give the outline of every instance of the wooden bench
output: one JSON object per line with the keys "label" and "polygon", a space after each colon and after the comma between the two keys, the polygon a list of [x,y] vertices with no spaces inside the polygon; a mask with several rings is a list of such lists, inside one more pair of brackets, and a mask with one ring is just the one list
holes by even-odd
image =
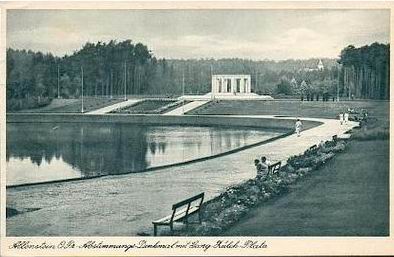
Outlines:
{"label": "wooden bench", "polygon": [[316,153],[318,150],[318,148],[316,144],[314,145],[312,145],[309,149],[308,147],[307,153],[312,154]]}
{"label": "wooden bench", "polygon": [[281,167],[281,162],[279,162],[281,161],[277,162],[273,164],[268,166],[268,174],[277,174],[279,171]]}
{"label": "wooden bench", "polygon": [[[154,226],[154,236],[158,235],[157,234],[157,226],[169,226],[172,233],[173,229],[173,223],[182,221],[187,224],[188,222],[188,217],[193,214],[198,212],[199,223],[201,223],[201,219],[200,208],[202,205],[204,198],[204,193],[200,193],[200,194],[176,203],[172,207],[172,211],[173,209],[172,215],[167,216],[158,220],[152,222]],[[192,203],[196,203],[197,204],[192,206]]]}

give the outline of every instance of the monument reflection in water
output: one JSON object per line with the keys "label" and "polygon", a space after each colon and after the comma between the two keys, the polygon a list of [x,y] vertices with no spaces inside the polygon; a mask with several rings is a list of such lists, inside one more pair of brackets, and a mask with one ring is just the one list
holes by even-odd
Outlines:
{"label": "monument reflection in water", "polygon": [[6,153],[7,165],[7,185],[13,185],[85,177],[94,177],[109,174],[113,175],[140,171],[153,167],[182,162],[216,154],[257,142],[279,135],[279,131],[266,131],[247,128],[239,129],[220,127],[157,126],[145,126],[125,124],[69,123],[7,123],[7,149]]}

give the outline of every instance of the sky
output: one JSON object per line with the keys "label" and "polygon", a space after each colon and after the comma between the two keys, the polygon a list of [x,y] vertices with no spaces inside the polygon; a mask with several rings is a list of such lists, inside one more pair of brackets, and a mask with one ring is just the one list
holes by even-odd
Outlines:
{"label": "sky", "polygon": [[350,44],[361,46],[375,42],[388,43],[390,38],[390,10],[8,10],[7,15],[7,47],[53,53],[58,56],[63,56],[81,48],[87,42],[107,42],[112,39],[119,41],[127,39],[147,45],[154,55],[159,58],[244,58],[256,60],[271,59],[270,60],[320,58],[336,58],[344,47]]}

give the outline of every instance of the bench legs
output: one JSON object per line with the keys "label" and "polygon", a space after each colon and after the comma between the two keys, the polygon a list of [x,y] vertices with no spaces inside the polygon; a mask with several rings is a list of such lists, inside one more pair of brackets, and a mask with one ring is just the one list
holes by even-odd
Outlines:
{"label": "bench legs", "polygon": [[154,236],[157,236],[157,225],[154,224]]}
{"label": "bench legs", "polygon": [[[157,227],[161,224],[153,224],[154,226],[154,236],[157,236],[157,231],[158,233]],[[173,223],[168,224],[169,227],[170,227],[171,233],[173,232]],[[167,224],[163,224],[163,225],[167,225]]]}
{"label": "bench legs", "polygon": [[[173,234],[173,223],[166,224],[162,224],[158,223],[160,224],[153,224],[154,226],[154,236],[157,236],[158,228],[159,225],[165,226],[169,226],[170,228],[171,233]],[[198,212],[198,219],[200,225],[202,222],[202,217],[201,212]],[[183,222],[186,224],[186,227],[189,223],[188,217],[187,216]]]}

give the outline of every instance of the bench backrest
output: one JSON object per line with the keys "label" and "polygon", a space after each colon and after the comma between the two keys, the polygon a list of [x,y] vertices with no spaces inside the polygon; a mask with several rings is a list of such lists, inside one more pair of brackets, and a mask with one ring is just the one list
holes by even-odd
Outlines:
{"label": "bench backrest", "polygon": [[268,173],[275,174],[278,172],[279,172],[279,171],[281,167],[281,162],[279,162],[281,161],[277,162],[273,164],[268,167]]}
{"label": "bench backrest", "polygon": [[187,216],[192,203],[195,201],[199,200],[200,201],[197,206],[200,208],[203,202],[204,198],[204,192],[199,194],[184,200],[174,204],[172,207],[173,213],[172,212],[171,222],[173,221],[176,211],[179,208],[187,205],[187,209],[185,215],[186,216]]}
{"label": "bench backrest", "polygon": [[178,208],[186,205],[195,201],[199,199],[201,199],[200,201],[200,205],[202,204],[204,197],[204,193],[200,193],[200,194],[194,196],[179,202],[174,204],[172,208],[174,210]]}
{"label": "bench backrest", "polygon": [[314,145],[313,145],[305,152],[311,154],[312,153],[316,153],[318,150],[318,148],[316,144]]}

